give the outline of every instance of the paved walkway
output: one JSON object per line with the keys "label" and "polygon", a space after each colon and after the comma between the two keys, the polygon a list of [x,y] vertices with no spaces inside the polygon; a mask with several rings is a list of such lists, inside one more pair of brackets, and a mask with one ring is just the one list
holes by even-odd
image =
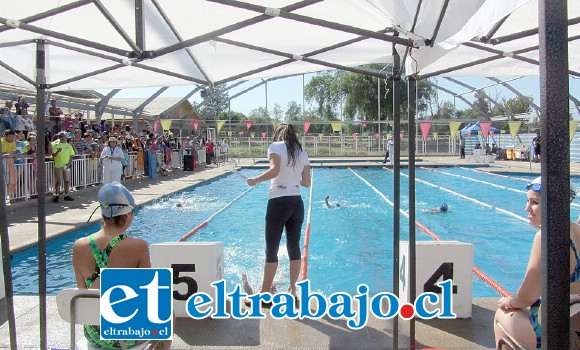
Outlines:
{"label": "paved walkway", "polygon": [[[343,320],[322,319],[318,320],[289,320],[279,321],[268,318],[264,320],[204,320],[178,319],[176,326],[174,349],[308,349],[376,349],[391,348],[392,341],[391,322],[371,319],[366,327],[358,332],[349,329]],[[470,349],[493,348],[493,331],[491,324],[496,304],[496,298],[474,299],[473,316],[471,320],[439,320],[417,321],[417,348],[425,347],[455,349]],[[167,177],[159,177],[156,182],[145,178],[129,180],[124,183],[133,194],[139,206],[167,195],[231,171],[233,165],[217,167],[213,166],[201,171],[191,172],[175,171]],[[89,224],[87,220],[97,205],[95,201],[98,186],[73,192],[74,202],[54,203],[48,199],[46,204],[47,234],[49,239],[74,231]],[[35,245],[37,237],[37,215],[35,201],[11,204],[8,208],[10,246],[13,252]],[[15,301],[16,323],[19,349],[37,349],[39,345],[38,317],[39,313],[38,298],[30,296],[16,296]],[[57,315],[54,297],[47,297],[48,327],[48,348],[68,348],[68,325]],[[378,158],[356,159],[349,163],[347,158],[332,159],[311,159],[313,166],[384,166]],[[486,171],[530,173],[530,163],[515,161],[501,161],[490,167],[482,165]],[[431,157],[418,160],[417,165],[441,166],[452,165],[466,165],[465,161],[452,157]],[[4,303],[0,303],[0,349],[10,348],[10,343]],[[401,323],[400,348],[408,348],[407,324]],[[242,166],[267,167],[267,162],[254,163],[250,160],[242,160]],[[571,164],[571,174],[580,175],[580,165]],[[541,165],[532,163],[531,172],[539,174]],[[93,217],[91,223],[99,221],[98,211]],[[79,326],[77,333],[82,333]]]}

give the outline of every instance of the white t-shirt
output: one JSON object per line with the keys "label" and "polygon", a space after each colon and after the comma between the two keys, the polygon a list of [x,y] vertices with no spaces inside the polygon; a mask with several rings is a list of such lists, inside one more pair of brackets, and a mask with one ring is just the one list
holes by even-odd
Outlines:
{"label": "white t-shirt", "polygon": [[228,149],[229,147],[227,142],[222,142],[220,146],[220,151],[223,155],[224,154],[228,153]]}
{"label": "white t-shirt", "polygon": [[[113,150],[108,146],[106,146],[103,150],[101,154],[101,157],[106,156],[124,159],[124,154],[120,146],[116,146]],[[107,159],[103,159],[102,162],[103,166],[109,168],[122,168],[122,161],[118,160],[114,160],[109,158]]]}
{"label": "white t-shirt", "polygon": [[281,160],[280,165],[280,172],[278,176],[271,180],[268,199],[286,196],[295,196],[300,195],[300,182],[302,178],[302,172],[305,166],[309,165],[309,159],[305,150],[298,152],[295,164],[292,167],[292,163],[288,164],[288,154],[286,144],[282,141],[271,143],[268,149],[268,156],[273,153],[280,155]]}

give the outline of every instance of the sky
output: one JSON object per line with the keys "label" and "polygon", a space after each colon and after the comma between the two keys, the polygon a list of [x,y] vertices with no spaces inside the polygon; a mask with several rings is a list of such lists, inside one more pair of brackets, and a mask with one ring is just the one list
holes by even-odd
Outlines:
{"label": "sky", "polygon": [[[303,81],[306,85],[316,73],[311,73],[272,81],[267,83],[267,99],[266,95],[266,85],[264,84],[235,98],[231,102],[231,110],[249,115],[252,110],[259,107],[267,107],[271,113],[275,104],[279,104],[285,113],[289,102],[296,101],[299,105],[303,105]],[[514,79],[508,83],[526,96],[532,96],[537,105],[540,101],[539,80],[538,76],[528,76],[526,77],[496,77],[503,81]],[[500,85],[490,86],[496,84],[487,78],[475,77],[456,77],[456,79],[477,88],[486,87],[485,92],[492,97],[499,95],[499,99],[516,97],[512,92]],[[155,92],[159,88],[141,88],[137,89],[123,89],[114,98],[132,98],[139,97],[146,98]],[[166,90],[161,96],[168,97],[181,97],[193,90],[196,86],[175,86]],[[453,91],[458,94],[468,92],[468,89],[440,77],[436,79],[436,84]],[[440,90],[439,95],[440,100],[455,102],[458,110],[469,108],[469,106],[458,98],[452,96]],[[261,82],[261,80],[250,80],[228,91],[230,96]],[[569,81],[571,94],[580,100],[580,79],[570,78]],[[203,101],[198,92],[190,98],[191,103]],[[469,93],[463,96],[470,101],[474,101],[474,93]],[[576,119],[579,119],[577,110],[570,104]],[[105,95],[109,90],[98,90]],[[306,109],[315,107],[306,103]]]}

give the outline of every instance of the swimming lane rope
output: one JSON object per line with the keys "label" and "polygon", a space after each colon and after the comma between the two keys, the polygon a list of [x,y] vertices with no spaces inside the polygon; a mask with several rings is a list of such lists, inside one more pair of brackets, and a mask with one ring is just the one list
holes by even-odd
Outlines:
{"label": "swimming lane rope", "polygon": [[[510,211],[497,207],[493,206],[489,204],[478,200],[448,189],[417,178],[416,177],[416,181],[432,187],[437,188],[441,190],[475,203],[491,209],[495,209],[497,211],[512,217],[518,220],[528,223],[528,219],[514,213]],[[383,167],[383,169],[393,172],[390,168]],[[401,173],[402,176],[408,177],[408,175]]]}
{"label": "swimming lane rope", "polygon": [[197,226],[190,231],[179,239],[178,242],[182,242],[186,240],[208,224],[213,218],[226,209],[255,187],[256,186],[252,186],[238,196],[225,206],[213,214],[206,220],[202,223]]}
{"label": "swimming lane rope", "polygon": [[300,276],[300,280],[304,280],[307,278],[308,262],[309,239],[310,233],[311,222],[312,206],[313,196],[314,174],[314,169],[311,169],[311,182],[309,198],[309,206],[305,231],[304,238],[304,246],[302,254],[302,259]]}
{"label": "swimming lane rope", "polygon": [[[511,294],[500,285],[491,278],[484,273],[474,265],[472,269],[475,275],[485,282],[491,287],[495,289],[499,294],[505,297],[511,296]],[[353,170],[350,168],[348,168],[351,172],[367,185],[387,202],[389,205],[394,206],[394,203],[388,199],[388,197],[381,192],[375,187]],[[436,234],[425,226],[416,220],[415,225],[428,235],[432,237],[436,241],[441,241],[441,238]],[[400,213],[404,215],[408,220],[409,214],[400,208]]]}

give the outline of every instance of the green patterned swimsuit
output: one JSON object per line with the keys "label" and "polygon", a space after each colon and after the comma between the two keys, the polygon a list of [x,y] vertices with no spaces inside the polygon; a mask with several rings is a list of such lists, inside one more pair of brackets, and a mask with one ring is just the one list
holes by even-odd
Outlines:
{"label": "green patterned swimsuit", "polygon": [[[121,241],[128,237],[124,233],[112,239],[105,249],[101,252],[98,248],[93,234],[88,237],[92,255],[95,261],[95,272],[88,278],[85,281],[87,288],[90,288],[96,279],[100,277],[100,269],[107,267],[108,259],[113,248]],[[84,333],[85,337],[89,343],[99,348],[106,349],[122,349],[121,345],[119,341],[111,340],[100,340],[100,329],[98,326],[88,325],[84,325]],[[136,345],[136,341],[125,341],[125,345],[130,348]]]}

